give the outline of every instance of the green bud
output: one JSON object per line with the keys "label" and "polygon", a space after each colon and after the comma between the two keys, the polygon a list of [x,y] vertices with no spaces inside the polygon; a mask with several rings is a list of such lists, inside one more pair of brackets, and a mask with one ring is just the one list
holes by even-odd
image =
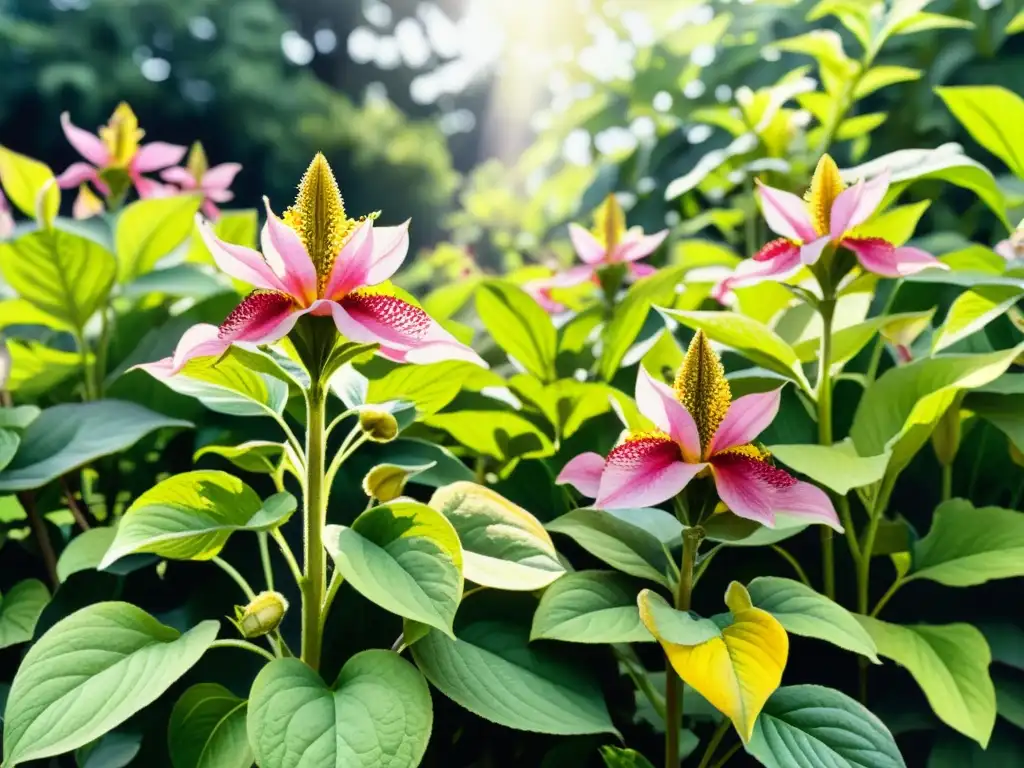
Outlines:
{"label": "green bud", "polygon": [[369,408],[359,411],[359,426],[372,442],[387,443],[394,439],[398,433],[398,424],[396,418],[388,411]]}
{"label": "green bud", "polygon": [[253,638],[265,635],[275,630],[280,624],[288,608],[288,602],[280,593],[273,591],[264,591],[259,594],[244,608],[236,606],[236,625],[244,637]]}
{"label": "green bud", "polygon": [[409,472],[405,468],[392,464],[382,464],[372,468],[363,479],[362,486],[366,495],[385,503],[401,496],[409,476]]}

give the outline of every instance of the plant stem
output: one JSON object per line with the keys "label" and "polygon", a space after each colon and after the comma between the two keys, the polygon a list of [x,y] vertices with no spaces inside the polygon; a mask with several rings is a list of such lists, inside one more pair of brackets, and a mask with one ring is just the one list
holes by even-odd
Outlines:
{"label": "plant stem", "polygon": [[344,580],[339,570],[335,569],[332,575],[324,600],[321,610],[320,623],[320,634],[322,635],[326,624],[331,607],[338,591]]}
{"label": "plant stem", "polygon": [[616,656],[623,665],[636,686],[646,697],[654,710],[664,721],[666,716],[664,697],[652,684],[645,668],[633,649],[629,644],[616,644],[611,647]]}
{"label": "plant stem", "polygon": [[270,556],[267,532],[261,531],[257,533],[260,553],[267,589],[272,591],[275,589],[273,571]]}
{"label": "plant stem", "polygon": [[699,763],[698,768],[707,768],[717,748],[728,731],[731,721],[727,718],[723,718],[717,727],[710,740]]}
{"label": "plant stem", "polygon": [[903,579],[898,577],[876,604],[873,610],[871,611],[870,616],[875,617],[881,611],[891,598],[903,584]]}
{"label": "plant stem", "polygon": [[290,547],[278,529],[274,529],[271,534],[281,551],[295,580],[296,584],[301,590],[303,579],[302,572]]}
{"label": "plant stem", "polygon": [[[819,443],[824,446],[833,446],[832,424],[832,384],[831,377],[832,355],[832,330],[835,300],[827,297],[818,305],[823,324],[818,363],[818,377],[816,394]],[[826,596],[834,601],[835,593],[834,541],[832,530],[825,526],[820,526],[822,556],[823,582]],[[835,502],[836,494],[830,492]]]}
{"label": "plant stem", "polygon": [[321,649],[321,610],[326,589],[326,554],[323,544],[323,532],[326,522],[327,487],[325,483],[325,428],[326,394],[320,381],[314,378],[307,394],[306,470],[304,524],[304,572],[302,584],[302,660],[315,670],[319,668]]}
{"label": "plant stem", "polygon": [[109,306],[104,306],[101,310],[101,329],[96,356],[95,365],[95,376],[96,398],[102,398],[105,386],[105,382],[107,371],[107,358],[109,346],[111,329],[108,320],[108,314]]}
{"label": "plant stem", "polygon": [[76,522],[83,531],[88,531],[91,527],[87,519],[75,500],[73,492],[65,476],[60,477],[60,484],[67,504],[72,515]]}
{"label": "plant stem", "polygon": [[56,589],[61,583],[57,573],[57,557],[43,519],[36,506],[34,496],[31,491],[24,491],[17,494],[18,498],[24,509],[44,562],[45,567],[52,587]]}
{"label": "plant stem", "polygon": [[89,401],[96,399],[96,391],[93,380],[94,376],[94,371],[92,367],[89,363],[89,355],[90,351],[87,343],[85,339],[84,333],[76,332],[74,335],[75,342],[79,352],[83,374],[84,400]]}
{"label": "plant stem", "polygon": [[210,644],[210,648],[239,648],[256,654],[270,661],[275,661],[275,656],[261,647],[247,641],[231,639],[219,639]]}
{"label": "plant stem", "polygon": [[220,557],[213,557],[211,562],[221,568],[240,588],[244,593],[249,601],[252,601],[256,596],[254,591],[240,572]]}
{"label": "plant stem", "polygon": [[[683,706],[683,684],[666,653],[666,715],[665,768],[678,768],[680,763],[679,742],[679,734],[682,726]],[[690,528],[683,532],[683,547],[679,582],[675,597],[675,608],[681,611],[690,611],[691,597],[694,578],[694,566],[700,541],[703,534],[700,528]]]}
{"label": "plant stem", "polygon": [[952,497],[953,469],[952,464],[943,464],[941,468],[941,501],[949,501]]}
{"label": "plant stem", "polygon": [[806,585],[810,587],[812,584],[805,571],[794,556],[781,546],[772,544],[771,548],[788,562],[795,572],[800,580]]}
{"label": "plant stem", "polygon": [[711,766],[711,768],[721,768],[738,752],[741,747],[740,742],[732,746],[718,761]]}

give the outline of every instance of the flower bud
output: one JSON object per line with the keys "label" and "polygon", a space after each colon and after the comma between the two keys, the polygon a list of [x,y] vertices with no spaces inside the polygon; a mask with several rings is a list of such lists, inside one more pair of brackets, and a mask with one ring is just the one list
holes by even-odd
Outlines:
{"label": "flower bud", "polygon": [[244,608],[236,606],[236,626],[245,638],[253,638],[265,635],[275,630],[280,624],[288,608],[288,602],[280,593],[273,591],[264,591],[259,594]]}
{"label": "flower bud", "polygon": [[366,495],[385,503],[401,496],[403,492],[410,473],[405,468],[392,464],[382,464],[372,468],[363,479],[362,486]]}
{"label": "flower bud", "polygon": [[394,415],[387,411],[370,408],[359,411],[359,426],[372,442],[387,443],[394,439],[398,433],[398,424]]}

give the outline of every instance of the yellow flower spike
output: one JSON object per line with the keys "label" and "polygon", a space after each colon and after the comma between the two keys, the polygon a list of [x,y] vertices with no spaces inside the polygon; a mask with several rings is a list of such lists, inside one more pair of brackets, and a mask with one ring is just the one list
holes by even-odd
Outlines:
{"label": "yellow flower spike", "polygon": [[780,623],[769,613],[753,606],[746,588],[737,582],[731,582],[726,593],[725,601],[731,612],[708,619],[696,619],[693,614],[675,610],[662,598],[649,590],[643,590],[637,598],[642,622],[661,644],[667,658],[681,679],[730,719],[744,743],[751,738],[756,720],[767,700],[779,686],[788,657],[788,636]]}
{"label": "yellow flower spike", "polygon": [[625,221],[625,215],[614,194],[609,194],[595,211],[595,226],[593,231],[595,236],[605,247],[608,252],[617,246],[622,240],[626,230]]}
{"label": "yellow flower spike", "polygon": [[129,105],[125,102],[121,102],[115,110],[107,124],[99,128],[99,135],[110,155],[110,165],[114,167],[123,168],[127,167],[139,148],[139,144],[145,133],[139,127],[137,117]]}
{"label": "yellow flower spike", "polygon": [[342,197],[333,173],[323,154],[317,152],[300,182],[295,204],[285,211],[283,220],[299,234],[315,266],[321,282],[320,290],[330,273],[335,257],[358,222],[347,218]]}
{"label": "yellow flower spike", "polygon": [[706,450],[712,438],[725,416],[731,402],[731,392],[722,364],[703,331],[699,329],[690,343],[674,384],[674,388],[677,398],[685,407],[695,421],[700,439],[702,450]]}
{"label": "yellow flower spike", "polygon": [[186,163],[186,167],[190,175],[199,183],[209,168],[208,161],[205,151],[201,143],[197,141],[191,147]]}
{"label": "yellow flower spike", "polygon": [[840,176],[839,170],[835,162],[830,155],[826,154],[820,158],[813,175],[810,187],[805,196],[810,208],[812,221],[816,232],[820,237],[830,232],[830,214],[834,201],[845,188]]}

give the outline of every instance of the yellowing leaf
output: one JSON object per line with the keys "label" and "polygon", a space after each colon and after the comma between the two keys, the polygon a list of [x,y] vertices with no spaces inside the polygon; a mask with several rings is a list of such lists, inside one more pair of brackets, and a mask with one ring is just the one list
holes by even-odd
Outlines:
{"label": "yellowing leaf", "polygon": [[645,589],[637,596],[641,619],[650,632],[659,640],[670,663],[682,679],[730,719],[744,742],[751,738],[756,720],[767,700],[780,684],[788,656],[788,635],[780,623],[769,613],[753,606],[746,588],[734,580],[726,592],[725,601],[731,612],[708,619],[695,619],[691,614],[673,609],[658,595]]}

